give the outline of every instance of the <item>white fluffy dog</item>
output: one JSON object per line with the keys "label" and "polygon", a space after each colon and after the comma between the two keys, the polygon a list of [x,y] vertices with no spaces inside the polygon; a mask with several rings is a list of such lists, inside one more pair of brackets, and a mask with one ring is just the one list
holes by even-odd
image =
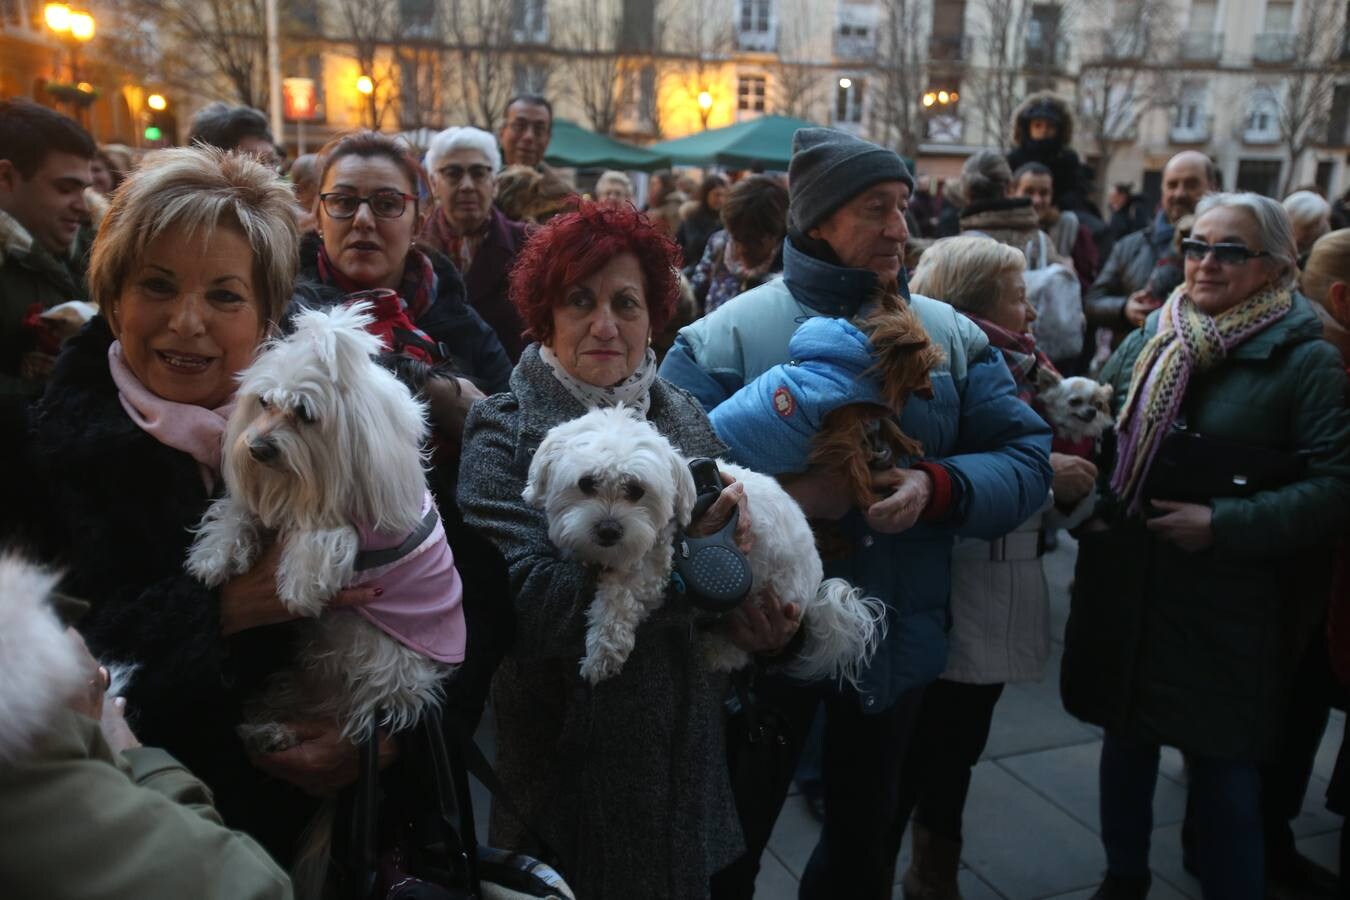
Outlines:
{"label": "white fluffy dog", "polygon": [[381,340],[364,329],[372,320],[361,305],[300,313],[291,336],[271,341],[243,376],[225,438],[223,474],[228,493],[213,503],[203,519],[186,567],[210,587],[250,570],[270,539],[283,543],[276,575],[277,595],[288,611],[305,618],[301,655],[293,669],[274,677],[248,713],[240,735],[262,752],[296,744],[296,736],[278,723],[316,718],[339,721],[345,737],[361,740],[377,725],[400,729],[413,725],[423,710],[442,696],[441,680],[452,668],[415,651],[351,609],[321,615],[334,594],[370,572],[356,572],[363,534],[423,537],[419,547],[449,554],[443,531],[426,490],[421,447],[426,433],[424,410],[408,389],[371,357],[381,349]]}
{"label": "white fluffy dog", "polygon": [[1046,386],[1037,395],[1057,436],[1073,441],[1099,438],[1104,431],[1113,424],[1110,407],[1113,390],[1110,385],[1099,383],[1089,378],[1074,375]]}
{"label": "white fluffy dog", "polygon": [[[688,525],[695,498],[694,481],[683,456],[648,423],[621,407],[596,410],[551,429],[534,454],[523,498],[546,512],[550,539],[565,556],[601,566],[596,595],[589,608],[585,656],[579,670],[592,685],[619,672],[634,646],[636,629],[652,610],[661,605],[670,579],[676,531]],[[839,579],[823,580],[823,567],[804,513],[774,479],[721,461],[718,469],[744,483],[752,520],[753,549],[749,556],[756,592],[771,586],[783,604],[797,603],[803,611],[804,644],[785,673],[805,681],[837,676],[855,682],[879,641],[884,623],[884,605]],[[728,672],[748,664],[749,657],[719,633],[705,635],[706,656],[712,668]]]}

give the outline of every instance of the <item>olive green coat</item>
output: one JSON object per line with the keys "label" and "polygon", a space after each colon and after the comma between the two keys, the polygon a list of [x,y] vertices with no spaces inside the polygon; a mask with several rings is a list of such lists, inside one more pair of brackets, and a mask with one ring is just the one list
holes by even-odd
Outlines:
{"label": "olive green coat", "polygon": [[69,710],[59,710],[50,729],[35,739],[31,750],[16,761],[0,763],[0,893],[13,900],[148,900],[194,898],[229,900],[289,900],[293,895],[288,877],[254,840],[224,827],[207,788],[162,749],[140,748],[115,755],[103,738],[98,723]]}
{"label": "olive green coat", "polygon": [[[1121,516],[1108,500],[1101,514],[1111,525],[1108,531],[1082,533],[1062,673],[1064,706],[1075,716],[1137,740],[1176,746],[1200,755],[1241,760],[1267,759],[1278,747],[1292,670],[1322,618],[1329,590],[1330,541],[1350,523],[1350,422],[1346,375],[1336,350],[1320,339],[1321,327],[1307,300],[1296,295],[1289,315],[1237,347],[1216,368],[1192,379],[1181,409],[1190,431],[1232,442],[1307,453],[1307,466],[1299,481],[1241,499],[1223,498],[1212,500],[1214,544],[1209,550],[1191,554],[1153,537],[1138,519]],[[1158,327],[1157,312],[1115,352],[1100,376],[1114,387],[1116,406],[1123,404],[1136,358]],[[1103,479],[1109,479],[1112,460],[1102,460]]]}

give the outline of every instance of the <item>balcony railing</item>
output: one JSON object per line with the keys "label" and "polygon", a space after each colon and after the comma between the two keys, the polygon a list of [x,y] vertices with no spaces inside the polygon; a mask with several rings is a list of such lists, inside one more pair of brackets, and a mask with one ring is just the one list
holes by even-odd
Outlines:
{"label": "balcony railing", "polygon": [[1217,62],[1222,54],[1223,35],[1218,33],[1189,31],[1181,34],[1178,49],[1179,59],[1183,62],[1198,63]]}
{"label": "balcony railing", "polygon": [[929,40],[929,62],[959,62],[963,63],[971,61],[973,57],[974,43],[970,36],[962,35],[932,35]]}
{"label": "balcony railing", "polygon": [[771,53],[777,50],[777,34],[776,29],[770,27],[760,30],[738,30],[736,38],[737,48],[742,51]]}
{"label": "balcony railing", "polygon": [[1253,47],[1253,61],[1259,64],[1280,64],[1293,62],[1296,55],[1296,35],[1288,32],[1264,32],[1256,35]]}
{"label": "balcony railing", "polygon": [[1202,115],[1190,124],[1173,122],[1170,131],[1170,139],[1172,144],[1204,144],[1209,142],[1212,136],[1214,119],[1213,115]]}
{"label": "balcony railing", "polygon": [[1068,52],[1068,44],[1066,40],[1059,38],[1052,40],[1041,39],[1034,40],[1028,39],[1025,48],[1025,64],[1027,68],[1036,69],[1061,69],[1067,64]]}
{"label": "balcony railing", "polygon": [[872,59],[876,52],[876,39],[872,36],[846,35],[836,31],[833,36],[833,50],[836,60],[857,61]]}
{"label": "balcony railing", "polygon": [[1145,48],[1145,43],[1141,35],[1137,32],[1108,29],[1100,32],[1101,59],[1105,61],[1122,62],[1133,62],[1141,59]]}

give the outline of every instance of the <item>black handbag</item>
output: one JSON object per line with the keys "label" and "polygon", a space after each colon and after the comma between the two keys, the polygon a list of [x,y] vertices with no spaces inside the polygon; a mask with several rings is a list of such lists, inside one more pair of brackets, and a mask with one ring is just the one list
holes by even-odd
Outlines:
{"label": "black handbag", "polygon": [[573,900],[574,896],[562,877],[547,864],[526,856],[482,846],[477,841],[467,775],[471,771],[512,814],[519,816],[477,745],[452,724],[447,730],[439,709],[432,707],[417,726],[400,734],[399,779],[382,779],[378,769],[376,736],[362,743],[359,781],[345,796],[348,823],[346,860],[337,864],[338,894],[350,900],[477,900],[484,897],[484,884],[496,889],[489,893],[552,900]]}
{"label": "black handbag", "polygon": [[1292,452],[1236,442],[1201,434],[1190,430],[1184,421],[1178,420],[1164,437],[1148,473],[1142,492],[1144,500],[1160,499],[1204,504],[1215,498],[1240,498],[1293,483],[1303,477],[1308,457],[1305,451]]}

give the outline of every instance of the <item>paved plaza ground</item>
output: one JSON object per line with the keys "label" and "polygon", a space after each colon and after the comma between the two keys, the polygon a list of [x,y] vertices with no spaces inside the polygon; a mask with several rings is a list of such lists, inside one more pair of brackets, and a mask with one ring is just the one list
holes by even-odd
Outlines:
{"label": "paved plaza ground", "polygon": [[[1101,743],[1099,730],[1080,723],[1063,711],[1058,692],[1059,664],[1075,547],[1071,539],[1063,538],[1059,548],[1044,560],[1051,587],[1054,652],[1042,682],[1008,686],[996,710],[988,747],[974,774],[967,808],[960,882],[965,900],[1088,900],[1106,865],[1099,838],[1096,773]],[[1155,801],[1155,826],[1152,855],[1154,878],[1151,900],[1200,897],[1199,884],[1182,870],[1179,834],[1186,799],[1181,757],[1175,750],[1165,750]],[[758,881],[757,900],[795,900],[800,873],[815,844],[818,828],[801,797],[790,797],[778,822]],[[1344,715],[1333,711],[1301,816],[1293,823],[1301,852],[1335,872],[1340,818],[1326,811],[1322,802],[1344,727]],[[909,860],[908,838],[896,874],[902,874]],[[485,818],[486,798],[480,792],[476,804],[480,819]],[[490,720],[478,736],[485,745],[491,743]]]}

